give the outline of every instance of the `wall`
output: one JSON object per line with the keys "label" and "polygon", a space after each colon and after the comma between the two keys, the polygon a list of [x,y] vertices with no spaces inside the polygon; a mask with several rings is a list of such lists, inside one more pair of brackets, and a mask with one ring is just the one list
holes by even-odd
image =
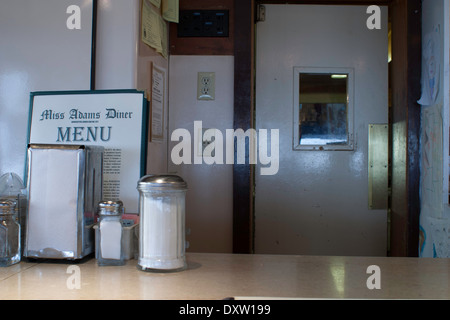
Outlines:
{"label": "wall", "polygon": [[[169,135],[176,129],[183,128],[189,130],[192,140],[192,153],[197,151],[197,141],[194,141],[194,121],[202,121],[203,128],[214,128],[220,130],[225,137],[225,129],[233,129],[234,72],[233,41],[233,0],[180,0],[180,10],[206,10],[213,9],[230,11],[230,36],[226,38],[177,38],[176,24],[171,24],[170,33],[170,49],[169,98],[170,102],[169,119]],[[231,253],[233,248],[233,166],[224,164],[187,164],[175,165],[170,156],[172,149],[180,142],[174,141],[169,143],[169,172],[175,172],[186,180],[189,186],[186,203],[186,220],[187,240],[190,246],[188,251],[199,252],[216,252]],[[211,101],[197,101],[197,78],[198,72],[215,72],[216,83],[215,100]]]}
{"label": "wall", "polygon": [[[190,244],[189,250],[199,252],[232,252],[232,165],[188,165],[174,166],[170,158],[170,152],[175,143],[168,144],[172,131],[178,128],[192,129],[194,120],[203,121],[204,128],[233,129],[233,76],[234,65],[232,41],[228,38],[222,39],[176,39],[176,24],[170,24],[170,63],[141,41],[140,14],[140,0],[125,1],[119,0],[99,0],[97,64],[97,89],[134,88],[142,90],[150,90],[150,62],[166,70],[166,87],[168,99],[165,103],[165,130],[167,134],[162,142],[149,142],[147,173],[175,172],[186,180],[189,186],[186,203],[186,217],[187,239]],[[216,72],[216,100],[208,102],[196,100],[197,84],[197,71]],[[189,0],[180,2],[180,9],[232,9],[232,0],[220,1]],[[233,35],[232,25],[229,34]]]}
{"label": "wall", "polygon": [[[421,138],[421,203],[419,252],[421,257],[450,257],[450,212],[448,204],[448,159],[449,149],[448,145],[449,107],[449,84],[448,80],[449,72],[449,15],[449,0],[423,0],[423,10],[422,38],[423,46],[423,66],[422,77],[426,77],[429,64],[429,35],[433,35],[434,48],[433,55],[436,59],[437,71],[436,75],[439,82],[436,98],[429,103],[425,103],[422,107],[421,116],[422,127]],[[428,80],[421,82],[425,89],[429,89]]]}
{"label": "wall", "polygon": [[[149,91],[151,87],[150,62],[166,70],[166,99],[168,95],[168,60],[157,53],[141,41],[141,0],[99,0],[97,36],[98,41],[97,48],[96,73],[96,89],[135,89]],[[167,133],[162,142],[149,142],[148,148],[147,173],[167,173]],[[168,106],[168,99],[165,100],[164,132],[167,132]],[[159,10],[150,4],[155,11]]]}
{"label": "wall", "polygon": [[[91,52],[92,8],[90,1],[74,0],[42,0],[38,1],[16,0],[14,1],[0,1],[0,28],[1,32],[0,67],[0,175],[9,172],[14,172],[23,178],[27,143],[28,120],[30,97],[30,91],[75,90],[89,90],[90,86],[91,62]],[[81,9],[81,30],[69,30],[65,24],[69,16],[66,11],[70,5],[79,5]]]}
{"label": "wall", "polygon": [[[169,133],[176,129],[181,128],[189,130],[192,140],[192,157],[197,151],[197,143],[194,139],[194,121],[202,121],[203,128],[214,128],[220,130],[225,137],[225,129],[233,129],[233,74],[234,58],[230,56],[171,56],[170,63],[170,122]],[[189,187],[186,203],[186,227],[188,231],[187,240],[190,244],[190,250],[197,252],[232,252],[232,172],[232,165],[220,164],[187,164],[175,165],[169,158],[169,171],[175,172],[186,180]],[[197,101],[197,72],[215,72],[216,82],[216,97],[214,101]],[[169,154],[174,146],[180,143],[176,141],[169,144]]]}
{"label": "wall", "polygon": [[[37,1],[18,0],[0,2],[0,25],[2,46],[0,52],[0,174],[14,172],[23,177],[26,153],[29,105],[29,95],[31,91],[90,90],[91,84],[92,5],[90,1],[78,0],[43,0]],[[98,0],[95,89],[127,89],[150,90],[150,61],[166,70],[166,99],[168,96],[168,60],[141,42],[140,37],[140,0]],[[167,133],[161,142],[150,142],[148,148],[147,172],[162,173],[167,171]],[[79,5],[81,9],[81,30],[70,30],[65,26],[69,16],[65,11],[72,4]],[[168,99],[165,103],[164,131],[167,132]]]}

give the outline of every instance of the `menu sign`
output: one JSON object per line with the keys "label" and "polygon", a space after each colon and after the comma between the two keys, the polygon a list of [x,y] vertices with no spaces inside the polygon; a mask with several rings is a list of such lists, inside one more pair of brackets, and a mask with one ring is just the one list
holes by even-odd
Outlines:
{"label": "menu sign", "polygon": [[95,145],[104,147],[103,178],[103,200],[122,200],[126,211],[130,213],[138,213],[138,201],[139,195],[136,190],[137,182],[145,173],[146,158],[147,154],[148,108],[144,93],[135,90],[108,91],[40,92],[31,93],[30,110],[29,144]]}

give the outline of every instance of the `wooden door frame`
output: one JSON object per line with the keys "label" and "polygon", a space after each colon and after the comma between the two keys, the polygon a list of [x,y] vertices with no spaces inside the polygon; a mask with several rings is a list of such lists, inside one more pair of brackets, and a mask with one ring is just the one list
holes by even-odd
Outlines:
{"label": "wooden door frame", "polygon": [[[234,51],[235,66],[234,91],[234,130],[254,128],[254,78],[255,74],[254,55],[254,29],[257,4],[290,4],[353,5],[388,5],[392,26],[393,48],[393,58],[390,68],[391,91],[392,96],[391,117],[392,128],[391,171],[392,178],[390,204],[390,256],[418,256],[419,220],[420,207],[419,196],[420,168],[420,108],[416,101],[420,98],[421,54],[421,0],[317,0],[313,1],[251,0],[234,0],[234,24],[235,28]],[[254,166],[250,164],[243,164],[233,166],[233,253],[253,253],[254,218]]]}

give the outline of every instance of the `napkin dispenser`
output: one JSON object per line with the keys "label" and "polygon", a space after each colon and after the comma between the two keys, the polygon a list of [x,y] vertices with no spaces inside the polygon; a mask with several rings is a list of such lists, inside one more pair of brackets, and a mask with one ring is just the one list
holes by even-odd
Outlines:
{"label": "napkin dispenser", "polygon": [[24,256],[30,258],[67,259],[71,260],[80,259],[95,251],[94,227],[96,214],[96,206],[102,199],[103,171],[103,147],[75,145],[28,145],[28,163],[27,186],[28,199]]}

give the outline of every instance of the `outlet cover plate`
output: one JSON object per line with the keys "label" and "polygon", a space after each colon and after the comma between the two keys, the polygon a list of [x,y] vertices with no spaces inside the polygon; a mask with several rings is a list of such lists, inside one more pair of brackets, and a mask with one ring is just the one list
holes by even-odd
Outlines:
{"label": "outlet cover plate", "polygon": [[198,82],[197,99],[200,100],[215,100],[215,73],[213,72],[199,72],[198,75]]}

